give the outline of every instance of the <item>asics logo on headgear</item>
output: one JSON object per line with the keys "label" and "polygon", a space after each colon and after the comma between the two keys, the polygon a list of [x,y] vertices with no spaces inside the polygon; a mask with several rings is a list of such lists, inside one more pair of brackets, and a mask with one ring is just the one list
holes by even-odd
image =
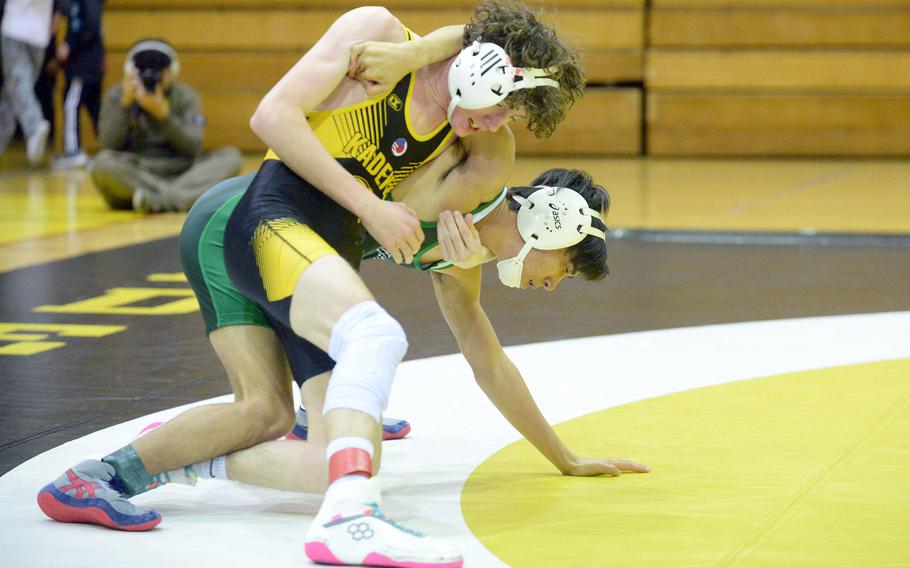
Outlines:
{"label": "asics logo on headgear", "polygon": [[551,214],[553,218],[554,224],[554,229],[561,229],[562,227],[559,212],[559,206],[555,203],[552,202],[548,204],[551,209]]}

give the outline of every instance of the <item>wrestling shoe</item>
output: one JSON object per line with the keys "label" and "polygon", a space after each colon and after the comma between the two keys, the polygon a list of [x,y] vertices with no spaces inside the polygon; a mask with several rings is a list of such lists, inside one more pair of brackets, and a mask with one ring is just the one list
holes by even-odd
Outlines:
{"label": "wrestling shoe", "polygon": [[411,429],[410,423],[403,419],[389,418],[382,418],[382,430],[383,440],[394,440],[404,438],[410,433]]}
{"label": "wrestling shoe", "polygon": [[[332,502],[325,502],[311,525],[305,540],[305,551],[310,560],[320,564],[407,568],[461,568],[463,560],[461,555],[439,541],[392,520],[380,511],[378,489],[369,491],[375,497],[359,498],[349,493],[352,485],[359,494],[363,484],[355,483],[335,488],[331,492],[334,496]],[[336,498],[339,494],[346,491],[350,494]],[[376,488],[372,479],[367,482]]]}
{"label": "wrestling shoe", "polygon": [[118,491],[111,484],[114,477],[114,468],[107,463],[97,460],[86,460],[66,472],[39,492],[37,498],[38,505],[45,514],[52,519],[61,522],[74,522],[94,524],[125,531],[147,531],[158,525],[161,521],[160,514],[155,511],[134,506]]}
{"label": "wrestling shoe", "polygon": [[[383,441],[405,438],[411,430],[410,423],[403,419],[387,418],[382,418]],[[308,431],[306,410],[302,408],[298,408],[296,418],[296,422],[294,427],[290,433],[286,435],[286,439],[293,440],[306,440]]]}
{"label": "wrestling shoe", "polygon": [[147,425],[141,430],[138,433],[132,441],[138,440],[138,439],[155,430],[165,423],[161,421],[156,421],[158,422],[153,422]]}

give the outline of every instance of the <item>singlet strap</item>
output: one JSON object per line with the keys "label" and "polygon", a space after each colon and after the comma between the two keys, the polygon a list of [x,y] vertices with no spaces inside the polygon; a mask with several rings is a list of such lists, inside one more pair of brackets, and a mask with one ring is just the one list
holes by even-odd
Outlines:
{"label": "singlet strap", "polygon": [[[451,262],[443,260],[433,262],[425,265],[421,264],[420,260],[424,254],[438,245],[438,238],[435,242],[428,244],[415,254],[413,261],[413,267],[423,271],[433,270],[435,271],[448,269],[454,266]],[[495,210],[497,206],[505,200],[508,194],[508,186],[504,186],[502,191],[493,200],[483,203],[469,213],[473,216],[475,223],[480,221],[486,217]],[[421,221],[421,225],[423,229],[436,229],[438,223],[435,221]]]}

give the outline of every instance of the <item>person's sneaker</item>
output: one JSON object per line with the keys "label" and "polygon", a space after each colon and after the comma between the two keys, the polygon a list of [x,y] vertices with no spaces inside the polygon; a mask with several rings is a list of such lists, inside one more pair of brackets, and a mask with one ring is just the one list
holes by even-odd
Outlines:
{"label": "person's sneaker", "polygon": [[50,130],[50,124],[47,120],[43,120],[39,126],[37,131],[30,137],[26,140],[26,148],[27,158],[30,164],[37,165],[43,158],[45,153],[48,137]]}
{"label": "person's sneaker", "polygon": [[[389,418],[382,418],[382,435],[384,441],[404,438],[410,433],[411,429],[410,423],[403,419]],[[306,409],[298,408],[297,412],[295,425],[291,432],[284,437],[289,440],[306,440],[308,433],[308,426]]]}
{"label": "person's sneaker", "polygon": [[140,187],[134,189],[132,200],[132,206],[134,211],[149,213],[161,213],[171,211],[176,211],[177,209],[167,205],[161,194],[156,190]]}
{"label": "person's sneaker", "polygon": [[132,197],[132,210],[139,212],[151,212],[151,205],[148,193],[145,189],[136,187],[134,190]]}
{"label": "person's sneaker", "polygon": [[[332,503],[325,503],[311,525],[305,540],[305,551],[310,560],[321,564],[411,568],[460,568],[463,563],[462,555],[441,542],[392,520],[380,511],[378,490],[375,490],[375,498],[355,499],[350,495]],[[337,489],[336,494],[348,490],[350,486],[359,484],[348,484]],[[366,483],[375,483],[374,478]]]}
{"label": "person's sneaker", "polygon": [[94,524],[125,531],[147,531],[158,525],[161,521],[160,514],[155,511],[134,506],[119,492],[110,485],[114,475],[114,467],[100,460],[86,460],[66,472],[54,481],[41,489],[37,496],[38,505],[45,514],[52,519],[61,522],[73,522]]}
{"label": "person's sneaker", "polygon": [[89,157],[83,152],[82,151],[72,154],[66,154],[55,156],[51,159],[51,170],[58,171],[82,168],[87,166],[89,162]]}

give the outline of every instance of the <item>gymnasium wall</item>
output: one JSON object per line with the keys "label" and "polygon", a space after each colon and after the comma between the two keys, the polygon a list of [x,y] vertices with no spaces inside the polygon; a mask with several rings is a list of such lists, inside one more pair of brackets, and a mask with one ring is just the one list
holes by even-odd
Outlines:
{"label": "gymnasium wall", "polygon": [[[547,10],[545,18],[581,49],[589,81],[587,92],[552,139],[540,140],[521,128],[515,128],[520,153],[542,155],[761,156],[794,155],[849,156],[910,156],[910,0],[567,0],[543,3],[528,1]],[[107,87],[119,81],[126,48],[139,38],[161,36],[173,43],[182,57],[182,78],[200,91],[207,119],[206,147],[234,145],[252,153],[263,149],[247,123],[260,98],[341,13],[362,3],[354,0],[107,0],[104,19],[108,62]],[[466,21],[475,2],[466,0],[385,0],[384,4],[417,33],[425,34],[441,25]]]}

